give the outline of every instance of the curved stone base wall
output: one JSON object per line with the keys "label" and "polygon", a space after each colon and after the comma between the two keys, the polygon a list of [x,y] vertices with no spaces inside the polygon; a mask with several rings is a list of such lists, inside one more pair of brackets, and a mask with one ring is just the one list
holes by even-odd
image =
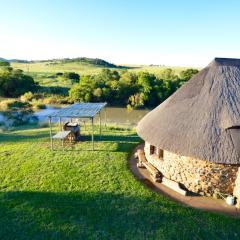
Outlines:
{"label": "curved stone base wall", "polygon": [[[226,165],[213,163],[206,161],[196,159],[189,157],[181,156],[171,152],[164,150],[163,158],[159,159],[156,154],[148,154],[148,151],[145,151],[146,157],[149,162],[154,166],[167,178],[173,180],[182,184],[190,191],[203,195],[217,197],[219,192],[226,194],[233,194],[233,190],[235,186],[235,182],[237,177],[238,167],[240,166],[232,165]],[[240,176],[239,178],[239,185],[240,183]]]}
{"label": "curved stone base wall", "polygon": [[237,207],[240,208],[240,167],[239,167],[237,175],[237,178],[235,182],[235,186],[234,188],[233,195],[237,197],[238,199],[237,203]]}

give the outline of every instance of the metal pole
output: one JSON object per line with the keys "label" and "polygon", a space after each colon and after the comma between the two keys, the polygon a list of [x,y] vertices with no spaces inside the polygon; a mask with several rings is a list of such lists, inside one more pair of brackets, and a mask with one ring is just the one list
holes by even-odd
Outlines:
{"label": "metal pole", "polygon": [[51,146],[51,150],[53,150],[53,143],[52,134],[52,130],[51,117],[49,117],[49,121],[50,131],[50,140]]}
{"label": "metal pole", "polygon": [[105,117],[105,129],[106,127],[107,118],[106,113],[106,107],[104,107]]}
{"label": "metal pole", "polygon": [[100,134],[100,139],[102,135],[101,124],[101,110],[99,113],[99,120]]}
{"label": "metal pole", "polygon": [[62,130],[61,117],[60,118],[59,116],[59,126],[61,132]]}
{"label": "metal pole", "polygon": [[92,150],[94,150],[94,119],[92,116],[91,120],[92,128]]}

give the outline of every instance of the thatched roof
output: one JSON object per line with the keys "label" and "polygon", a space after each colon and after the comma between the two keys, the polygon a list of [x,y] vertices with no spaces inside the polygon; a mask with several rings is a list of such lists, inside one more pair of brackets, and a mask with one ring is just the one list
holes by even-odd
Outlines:
{"label": "thatched roof", "polygon": [[182,155],[218,163],[233,164],[240,164],[240,59],[236,59],[216,58],[205,68],[186,83],[164,102],[145,116],[139,123],[137,127],[138,134],[146,141],[160,148]]}

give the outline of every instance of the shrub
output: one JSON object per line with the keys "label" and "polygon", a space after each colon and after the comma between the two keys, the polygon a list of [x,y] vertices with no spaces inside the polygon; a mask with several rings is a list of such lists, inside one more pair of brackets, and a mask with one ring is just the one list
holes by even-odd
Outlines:
{"label": "shrub", "polygon": [[10,66],[10,63],[6,61],[2,60],[0,60],[0,67],[5,67]]}
{"label": "shrub", "polygon": [[5,100],[0,103],[0,109],[3,110],[9,110],[22,109],[26,109],[31,107],[31,104],[27,102],[23,102],[15,100]]}
{"label": "shrub", "polygon": [[33,107],[36,109],[46,109],[46,105],[42,103],[36,102],[33,104]]}
{"label": "shrub", "polygon": [[34,96],[32,92],[27,92],[21,96],[20,99],[20,100],[24,102],[31,101],[32,101]]}
{"label": "shrub", "polygon": [[80,75],[74,72],[65,72],[63,75],[64,78],[72,80],[73,84],[75,81],[75,83],[79,82],[80,78]]}
{"label": "shrub", "polygon": [[50,96],[43,99],[43,103],[48,105],[49,104],[67,104],[68,102],[68,98],[63,97],[58,95],[52,95],[54,96]]}

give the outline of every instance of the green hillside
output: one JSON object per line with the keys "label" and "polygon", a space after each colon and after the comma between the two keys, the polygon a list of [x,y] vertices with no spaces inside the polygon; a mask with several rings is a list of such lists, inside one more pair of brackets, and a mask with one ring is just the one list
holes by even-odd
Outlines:
{"label": "green hillside", "polygon": [[68,72],[75,72],[81,75],[90,74],[96,74],[100,72],[102,68],[117,68],[122,69],[123,67],[113,64],[101,59],[83,58],[76,58],[72,59],[66,58],[64,59],[55,59],[51,60],[33,61],[25,62],[19,61],[15,61],[11,62],[11,66],[15,68],[21,69],[25,72],[27,72],[31,74],[41,73],[47,73]]}
{"label": "green hillside", "polygon": [[119,71],[123,71],[128,70],[136,73],[142,71],[152,73],[156,75],[157,77],[160,76],[161,72],[167,68],[172,68],[177,75],[183,70],[188,69],[185,67],[178,67],[141,65],[124,65],[120,66],[113,64],[101,59],[93,58],[72,58],[74,59],[67,58],[62,59],[57,59],[36,61],[16,60],[9,60],[13,68],[23,70],[27,74],[33,77],[36,82],[43,86],[57,86],[70,88],[72,85],[72,83],[68,81],[62,81],[62,78],[56,77],[56,73],[73,72],[78,73],[80,76],[85,75],[94,75],[99,74],[102,70],[106,68]]}
{"label": "green hillside", "polygon": [[90,74],[90,75],[99,73],[104,68],[110,68],[120,70],[126,69],[134,72],[145,71],[156,74],[156,75],[162,72],[165,68],[170,68],[174,69],[176,74],[183,70],[187,69],[187,67],[175,67],[167,66],[133,65],[128,65],[120,66],[113,64],[101,59],[83,58],[75,58],[73,59],[67,58],[63,59],[44,60],[40,61],[31,61],[27,62],[19,60],[15,61],[11,61],[11,67],[21,69],[25,72],[32,74],[41,74],[61,72],[75,72],[81,75],[86,75]]}

